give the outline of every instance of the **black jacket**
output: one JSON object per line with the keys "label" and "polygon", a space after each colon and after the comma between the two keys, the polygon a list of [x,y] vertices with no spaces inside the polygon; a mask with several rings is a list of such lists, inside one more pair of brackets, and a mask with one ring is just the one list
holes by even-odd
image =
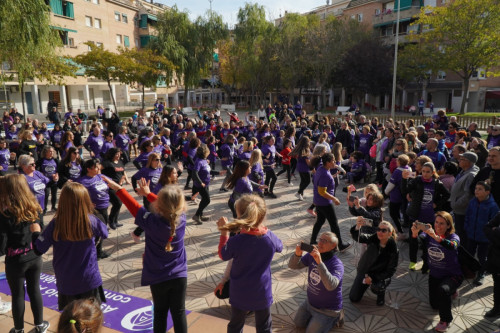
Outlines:
{"label": "black jacket", "polygon": [[488,253],[486,266],[486,270],[491,273],[500,273],[500,260],[497,258],[500,258],[500,212],[494,218],[485,225],[483,229],[485,234],[489,241],[489,249]]}
{"label": "black jacket", "polygon": [[[401,191],[403,195],[410,194],[411,200],[407,209],[406,213],[410,218],[415,219],[418,217],[421,206],[424,193],[424,183],[421,176],[416,177],[418,178],[410,179],[402,179],[401,187]],[[434,190],[433,201],[436,205],[435,211],[445,210],[449,210],[449,207],[447,207],[450,194],[441,181],[435,178],[432,182],[433,182],[434,186]]]}
{"label": "black jacket", "polygon": [[[362,263],[365,256],[374,256],[370,261],[369,267],[366,268],[364,274],[366,274],[375,281],[381,281],[392,277],[396,271],[398,265],[399,251],[396,242],[393,237],[389,239],[385,247],[380,247],[380,242],[376,234],[370,234],[360,233],[354,225],[350,230],[352,236],[354,240],[367,244],[367,249],[360,259],[359,263]],[[358,275],[361,268],[358,264]]]}

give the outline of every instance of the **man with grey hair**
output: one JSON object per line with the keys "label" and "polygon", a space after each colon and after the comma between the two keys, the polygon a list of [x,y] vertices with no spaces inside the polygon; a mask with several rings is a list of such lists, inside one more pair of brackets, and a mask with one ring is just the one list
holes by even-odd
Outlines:
{"label": "man with grey hair", "polygon": [[426,144],[426,149],[417,155],[419,156],[424,155],[430,157],[434,165],[437,170],[440,170],[447,160],[444,154],[441,152],[437,150],[438,146],[438,140],[434,138],[429,138]]}
{"label": "man with grey hair", "polygon": [[457,235],[460,237],[461,242],[465,244],[466,238],[466,234],[464,228],[465,218],[466,212],[469,202],[473,197],[473,195],[469,189],[474,178],[479,171],[479,167],[475,165],[479,157],[473,152],[466,152],[459,155],[458,162],[459,166],[461,169],[460,173],[456,176],[455,181],[451,188],[450,195],[450,199],[449,199],[453,214],[455,227]]}
{"label": "man with grey hair", "polygon": [[469,124],[468,130],[470,137],[472,137],[481,138],[481,134],[477,131],[478,124],[475,122],[473,122]]}
{"label": "man with grey hair", "polygon": [[308,266],[308,276],[307,299],[302,303],[297,312],[294,321],[297,328],[306,328],[306,332],[327,332],[334,326],[342,326],[343,317],[342,286],[344,267],[342,262],[334,254],[338,244],[338,238],[333,232],[326,232],[321,234],[318,245],[313,248],[311,252],[302,256],[303,252],[299,243],[296,247],[295,252],[291,257],[288,266],[292,269],[301,269]]}

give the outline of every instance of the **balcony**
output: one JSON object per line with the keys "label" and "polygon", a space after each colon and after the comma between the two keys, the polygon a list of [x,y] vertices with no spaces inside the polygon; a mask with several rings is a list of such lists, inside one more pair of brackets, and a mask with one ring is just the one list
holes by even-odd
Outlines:
{"label": "balcony", "polygon": [[[395,34],[387,34],[389,35],[381,36],[381,38],[382,42],[387,45],[394,45],[395,43]],[[398,37],[398,43],[401,44],[409,42],[408,35],[406,32],[400,32],[399,36]]]}
{"label": "balcony", "polygon": [[[373,26],[376,27],[391,24],[396,22],[397,18],[397,11],[389,11],[391,10],[374,15],[373,22]],[[419,6],[413,6],[406,9],[403,8],[400,13],[400,22],[409,21],[414,16],[419,15],[421,7]]]}

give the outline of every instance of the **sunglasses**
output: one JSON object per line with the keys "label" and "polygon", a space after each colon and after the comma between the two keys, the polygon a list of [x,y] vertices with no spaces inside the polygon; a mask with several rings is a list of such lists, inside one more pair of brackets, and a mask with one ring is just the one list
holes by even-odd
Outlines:
{"label": "sunglasses", "polygon": [[379,232],[385,233],[389,231],[388,229],[382,228],[377,228],[376,231]]}
{"label": "sunglasses", "polygon": [[331,243],[331,241],[327,239],[324,239],[320,238],[319,241],[321,243]]}
{"label": "sunglasses", "polygon": [[29,166],[36,166],[36,164],[34,163],[30,163]]}

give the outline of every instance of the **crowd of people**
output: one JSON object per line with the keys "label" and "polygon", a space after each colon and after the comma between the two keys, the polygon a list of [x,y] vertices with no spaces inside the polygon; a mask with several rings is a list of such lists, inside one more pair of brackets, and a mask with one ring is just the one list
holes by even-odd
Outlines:
{"label": "crowd of people", "polygon": [[[154,332],[165,332],[167,315],[170,310],[176,332],[186,332],[185,297],[187,285],[187,260],[184,239],[187,218],[186,201],[198,206],[191,219],[196,226],[210,220],[204,213],[211,202],[210,184],[219,176],[224,177],[218,192],[228,195],[228,208],[233,220],[222,217],[216,222],[221,233],[218,254],[228,265],[223,279],[215,290],[217,297],[228,298],[233,310],[227,332],[241,332],[248,312],[254,312],[257,332],[270,332],[272,295],[271,264],[275,252],[282,252],[283,243],[266,225],[266,201],[278,198],[274,190],[279,176],[286,177],[286,183],[299,202],[309,200],[311,204],[303,213],[316,219],[308,243],[298,244],[288,263],[291,269],[308,268],[307,298],[296,313],[295,324],[309,332],[325,332],[343,323],[343,266],[341,254],[357,242],[364,245],[349,295],[350,302],[359,302],[368,288],[376,295],[376,304],[384,307],[386,290],[399,264],[398,242],[409,242],[409,270],[428,274],[431,307],[439,311],[440,320],[435,330],[444,333],[452,323],[452,301],[465,277],[459,253],[465,252],[476,257],[480,265],[473,279],[475,285],[483,285],[486,274],[492,274],[494,306],[484,316],[490,318],[500,317],[500,266],[493,258],[500,250],[500,189],[494,185],[500,181],[500,125],[491,125],[484,140],[473,122],[464,128],[442,110],[432,117],[400,122],[389,119],[383,123],[360,114],[332,115],[308,114],[299,102],[294,105],[261,106],[255,115],[248,111],[241,120],[237,113],[226,113],[230,121],[224,121],[220,110],[199,111],[191,118],[179,108],[169,109],[159,102],[149,117],[141,112],[123,121],[117,113],[101,109],[87,121],[89,135],[85,138],[82,124],[88,120],[79,109],[74,115],[70,108],[62,117],[55,108],[49,115],[54,124],[53,130],[35,120],[21,123],[21,115],[14,109],[3,117],[5,136],[0,139],[0,200],[3,204],[0,225],[2,250],[6,257],[6,274],[13,297],[14,333],[24,332],[24,281],[30,298],[37,332],[47,332],[48,324],[43,317],[43,306],[38,283],[42,264],[41,255],[53,247],[53,265],[57,280],[59,309],[76,308],[73,302],[91,299],[96,305],[106,301],[97,262],[110,256],[102,248],[109,231],[122,227],[120,212],[123,203],[135,218],[136,229],[130,233],[134,243],[146,238],[141,284],[150,286],[154,307]],[[349,234],[342,234],[337,217],[337,209],[346,209],[357,219]],[[66,317],[65,329],[82,333],[82,324]],[[144,197],[141,205],[122,187],[131,183],[134,192]],[[336,194],[339,189],[347,193],[347,200],[343,204]],[[43,221],[50,204],[54,215],[50,221]],[[126,173],[127,163],[137,169],[132,176]],[[366,184],[362,195],[358,196],[357,183]],[[186,170],[185,184],[179,185],[179,177]],[[320,233],[327,220],[331,231]],[[422,251],[422,263],[418,262],[419,247]],[[312,197],[306,190],[312,183]],[[92,312],[96,322],[103,319]]]}

